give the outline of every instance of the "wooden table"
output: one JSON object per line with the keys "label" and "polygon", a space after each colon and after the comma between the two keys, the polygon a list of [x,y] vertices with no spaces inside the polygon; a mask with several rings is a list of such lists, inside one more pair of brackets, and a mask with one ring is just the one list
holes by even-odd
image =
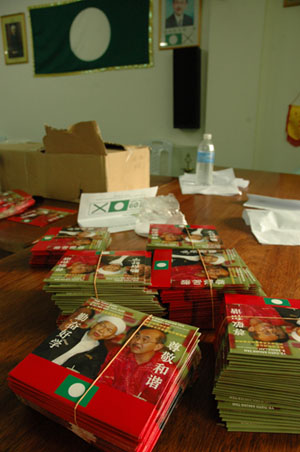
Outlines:
{"label": "wooden table", "polygon": [[[30,250],[28,248],[0,260],[1,354],[1,371],[2,379],[1,392],[0,450],[4,452],[69,452],[70,450],[84,452],[96,450],[82,440],[63,428],[22,404],[8,388],[5,381],[8,372],[40,343],[55,327],[55,322],[58,312],[49,295],[43,292],[42,287],[47,270],[31,269],[28,264]],[[288,434],[229,433],[223,426],[219,424],[214,400],[211,394],[213,379],[214,359],[211,341],[212,333],[203,332],[201,346],[203,354],[200,377],[194,386],[186,392],[179,404],[172,414],[153,452],[300,452],[300,436]],[[193,195],[181,195],[177,179],[160,187],[159,194],[164,195],[172,192],[180,202],[181,209],[190,224],[215,224],[227,248],[235,247],[250,268],[260,281],[267,295],[271,297],[281,297],[300,298],[300,247],[260,245],[244,222],[241,216],[246,194],[229,197]],[[249,192],[283,198],[300,199],[300,176],[243,170],[236,170],[236,175],[250,180]],[[131,231],[113,235],[111,249],[145,249],[146,239],[137,236]],[[0,223],[0,238],[2,233]]]}
{"label": "wooden table", "polygon": [[[27,247],[31,246],[32,242],[38,239],[47,232],[50,226],[38,227],[28,224],[13,222],[6,219],[0,219],[0,258],[5,256],[22,250]],[[56,227],[73,225],[77,223],[77,219],[79,203],[73,202],[66,202],[57,200],[47,199],[38,196],[34,198],[36,202],[32,208],[35,208],[43,206],[52,206],[72,209],[77,212],[62,218],[53,224]],[[152,175],[150,179],[150,185],[152,186],[161,185],[172,180],[172,178],[166,176]]]}
{"label": "wooden table", "polygon": [[[39,227],[28,224],[20,223],[8,220],[3,218],[0,222],[0,257],[1,255],[1,251],[7,252],[7,254],[17,252],[27,247],[31,246],[32,242],[42,236],[51,226],[51,224],[43,227]],[[52,224],[58,227],[72,225],[77,223],[78,203],[68,203],[63,201],[43,199],[44,198],[36,198],[36,204],[31,208],[36,208],[43,205],[46,206],[63,207],[75,210],[76,213],[64,217]]]}

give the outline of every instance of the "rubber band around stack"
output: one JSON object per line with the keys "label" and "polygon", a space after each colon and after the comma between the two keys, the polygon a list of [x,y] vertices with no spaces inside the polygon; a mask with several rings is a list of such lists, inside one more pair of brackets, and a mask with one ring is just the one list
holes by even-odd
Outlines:
{"label": "rubber band around stack", "polygon": [[[88,389],[87,389],[76,403],[74,407],[74,422],[79,428],[77,421],[77,409],[80,403],[105,372],[128,344],[143,326],[151,320],[153,316],[149,314],[143,321],[133,333],[129,337],[118,351],[107,364],[97,377],[91,384]],[[101,257],[101,256],[100,256],[99,261],[100,263]]]}
{"label": "rubber band around stack", "polygon": [[[206,276],[208,280],[209,285],[211,302],[212,314],[212,328],[213,330],[215,326],[214,307],[213,293],[212,286],[212,281],[207,270],[206,265],[203,258],[200,250],[198,248],[197,251],[201,262],[203,266]],[[186,232],[189,239],[192,245],[192,249],[194,250],[196,249],[194,246],[191,236],[187,227],[185,227]]]}
{"label": "rubber band around stack", "polygon": [[96,283],[98,271],[101,263],[102,256],[102,252],[101,252],[96,266],[93,282],[95,294],[95,296],[98,300],[98,296],[97,285]]}

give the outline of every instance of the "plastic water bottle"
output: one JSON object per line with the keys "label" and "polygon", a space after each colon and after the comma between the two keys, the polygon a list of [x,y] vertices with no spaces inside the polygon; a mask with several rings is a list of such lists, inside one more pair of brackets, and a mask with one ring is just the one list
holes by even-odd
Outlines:
{"label": "plastic water bottle", "polygon": [[203,139],[199,144],[197,152],[196,179],[196,183],[200,185],[211,185],[213,182],[213,172],[215,152],[211,134],[206,133],[203,135]]}

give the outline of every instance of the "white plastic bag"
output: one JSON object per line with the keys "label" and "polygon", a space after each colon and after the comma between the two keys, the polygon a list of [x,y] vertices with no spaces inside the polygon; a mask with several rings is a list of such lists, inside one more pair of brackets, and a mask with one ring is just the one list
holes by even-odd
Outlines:
{"label": "white plastic bag", "polygon": [[138,215],[135,228],[135,232],[139,235],[144,237],[148,237],[149,230],[150,224],[187,224],[184,214],[180,210],[180,206],[178,201],[173,194],[169,194],[165,196],[158,196],[150,198],[146,198],[143,200],[139,215]]}

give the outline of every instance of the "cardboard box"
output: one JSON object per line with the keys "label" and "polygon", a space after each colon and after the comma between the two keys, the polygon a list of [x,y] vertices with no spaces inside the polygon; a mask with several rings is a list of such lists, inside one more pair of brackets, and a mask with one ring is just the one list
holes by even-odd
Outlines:
{"label": "cardboard box", "polygon": [[150,187],[150,154],[148,146],[128,146],[104,143],[98,126],[95,121],[79,122],[67,129],[59,130],[45,125],[46,133],[43,139],[43,143],[18,143],[14,144],[0,143],[0,182],[2,191],[13,189],[21,189],[31,194],[49,198],[70,201],[79,201],[81,192],[88,193],[106,192],[146,188]]}

